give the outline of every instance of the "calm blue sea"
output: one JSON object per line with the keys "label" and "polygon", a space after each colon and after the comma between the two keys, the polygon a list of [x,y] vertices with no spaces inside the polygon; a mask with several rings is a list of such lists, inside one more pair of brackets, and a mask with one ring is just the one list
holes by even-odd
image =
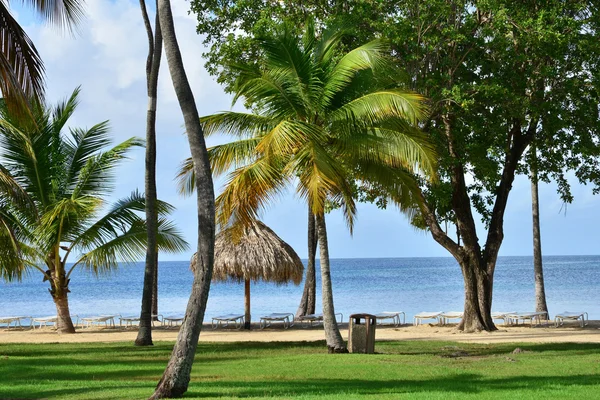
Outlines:
{"label": "calm blue sea", "polygon": [[[461,311],[463,306],[463,280],[458,266],[452,258],[382,258],[378,259],[332,259],[332,278],[336,312],[342,312],[346,321],[349,314],[358,312],[405,311],[408,319],[420,311]],[[563,311],[588,311],[590,319],[600,319],[600,256],[549,256],[544,258],[547,298],[551,315]],[[71,312],[80,316],[106,314],[134,315],[139,313],[143,276],[143,263],[130,266],[123,266],[112,274],[97,278],[84,271],[73,272],[70,299]],[[498,311],[528,311],[534,309],[534,290],[532,257],[500,257],[496,271],[493,310]],[[21,283],[0,284],[0,315],[48,316],[56,313],[53,303],[40,273],[33,273]],[[187,262],[161,262],[159,268],[159,312],[164,315],[180,315],[184,313],[192,282],[192,275]],[[255,321],[261,315],[272,312],[295,312],[302,293],[302,286],[257,283],[252,285],[252,316]],[[213,283],[207,308],[207,317],[233,312],[243,313],[244,297],[243,284],[227,283]],[[318,295],[320,299],[320,279],[317,283]],[[320,300],[316,307],[320,311]]]}

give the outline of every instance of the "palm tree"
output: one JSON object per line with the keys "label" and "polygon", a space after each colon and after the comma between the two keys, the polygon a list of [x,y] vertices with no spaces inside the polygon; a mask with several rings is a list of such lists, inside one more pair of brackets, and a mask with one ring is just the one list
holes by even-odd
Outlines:
{"label": "palm tree", "polygon": [[[0,89],[9,106],[26,104],[29,99],[42,100],[44,92],[44,66],[37,50],[29,37],[11,14],[9,0],[0,0],[0,34],[3,39],[0,48]],[[23,0],[21,2],[30,4],[42,18],[56,26],[71,30],[76,26],[83,16],[83,0],[31,0],[27,1]]]}
{"label": "palm tree", "polygon": [[[291,28],[284,26],[273,36],[259,40],[264,59],[260,67],[232,66],[238,70],[234,101],[243,97],[248,105],[257,109],[256,113],[225,112],[201,118],[206,136],[218,131],[236,136],[239,140],[209,149],[214,175],[231,171],[225,188],[216,201],[218,225],[222,226],[251,224],[261,209],[290,183],[296,182],[297,193],[307,201],[310,212],[314,217],[320,252],[324,324],[329,352],[347,352],[335,319],[325,218],[326,204],[331,201],[339,203],[351,231],[356,211],[354,181],[385,188],[401,206],[406,205],[416,184],[413,174],[419,171],[434,174],[434,150],[427,138],[414,127],[424,113],[422,97],[399,87],[399,71],[387,56],[389,50],[384,41],[375,40],[344,54],[340,52],[341,41],[346,32],[342,29],[328,29],[318,39],[311,21],[301,41],[294,35]],[[182,192],[193,190],[192,163],[188,159],[179,175]]]}
{"label": "palm tree", "polygon": [[539,194],[538,185],[539,181],[538,177],[536,145],[535,140],[531,147],[531,160],[530,164],[531,180],[532,206],[533,238],[534,272],[535,290],[536,308],[536,312],[545,312],[548,318],[548,308],[546,300],[544,279],[543,270],[541,242],[541,237],[539,211]]}
{"label": "palm tree", "polygon": [[158,314],[158,264],[157,231],[158,215],[156,203],[157,199],[156,176],[156,115],[158,76],[160,67],[162,48],[162,36],[158,19],[158,14],[156,15],[154,32],[147,12],[145,0],[140,0],[140,6],[148,38],[149,47],[146,66],[147,90],[149,100],[148,105],[146,127],[145,187],[146,215],[148,234],[148,244],[146,252],[146,260],[139,329],[135,344],[139,346],[152,345],[152,316]]}
{"label": "palm tree", "polygon": [[[74,327],[69,313],[68,297],[71,273],[78,267],[99,274],[116,269],[119,261],[133,262],[145,253],[147,243],[146,222],[137,214],[145,210],[144,196],[136,192],[118,201],[103,214],[104,200],[112,191],[116,167],[131,148],[144,144],[138,139],[132,138],[104,151],[110,143],[107,121],[87,129],[71,128],[68,133],[62,132],[76,108],[79,89],[75,89],[69,99],[52,108],[33,107],[34,121],[26,121],[21,117],[16,117],[6,106],[0,109],[0,221],[0,266],[5,279],[18,279],[25,270],[37,270],[50,285],[49,289],[57,309],[58,329],[65,333],[74,333]],[[185,249],[187,244],[165,215],[173,209],[167,204],[159,201],[158,246],[166,251],[177,252]],[[70,255],[76,256],[72,264],[67,264]]]}
{"label": "palm tree", "polygon": [[154,393],[150,398],[179,397],[187,390],[198,340],[200,334],[209,293],[214,261],[215,225],[215,212],[214,193],[210,165],[201,125],[193,94],[187,78],[176,36],[170,0],[157,0],[157,10],[165,52],[173,85],[183,116],[195,172],[195,185],[197,189],[197,209],[198,227],[197,260],[192,289],[184,320],[168,364]]}

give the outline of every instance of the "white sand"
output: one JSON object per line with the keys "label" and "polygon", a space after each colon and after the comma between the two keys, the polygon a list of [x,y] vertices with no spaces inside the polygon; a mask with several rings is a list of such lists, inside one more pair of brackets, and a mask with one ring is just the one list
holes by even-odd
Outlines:
{"label": "white sand", "polygon": [[[426,325],[416,327],[408,325],[397,328],[390,326],[377,326],[376,340],[433,340],[484,343],[527,342],[541,343],[546,342],[563,342],[600,343],[600,321],[590,321],[589,325],[582,329],[576,323],[570,323],[565,327],[556,328],[551,325],[547,327],[512,326],[508,327],[498,326],[499,330],[491,333],[485,332],[468,334],[457,332],[455,328]],[[93,328],[79,329],[77,334],[59,334],[50,328],[34,329],[0,329],[0,343],[57,343],[134,341],[137,335],[136,328],[123,329]],[[212,330],[209,326],[204,326],[199,341],[213,342],[258,341],[262,342],[281,341],[312,341],[324,339],[323,327],[308,328],[296,326],[286,330],[279,328],[269,328],[261,330],[257,327],[250,331],[227,329]],[[175,341],[178,330],[158,327],[153,332],[153,341]],[[348,336],[347,324],[343,324],[342,335],[346,340]]]}

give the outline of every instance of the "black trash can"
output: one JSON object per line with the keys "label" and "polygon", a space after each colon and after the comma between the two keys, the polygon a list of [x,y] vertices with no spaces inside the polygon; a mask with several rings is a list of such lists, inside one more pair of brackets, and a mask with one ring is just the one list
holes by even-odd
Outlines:
{"label": "black trash can", "polygon": [[357,353],[372,354],[374,353],[375,343],[376,319],[375,315],[362,313],[360,314],[352,314],[349,318],[349,341],[348,345],[350,353]]}

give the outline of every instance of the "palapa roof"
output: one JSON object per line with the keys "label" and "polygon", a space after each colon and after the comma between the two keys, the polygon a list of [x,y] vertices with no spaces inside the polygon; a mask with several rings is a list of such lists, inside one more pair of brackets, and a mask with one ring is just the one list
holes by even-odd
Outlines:
{"label": "palapa roof", "polygon": [[[297,253],[268,227],[260,221],[256,221],[252,226],[245,228],[241,237],[237,237],[232,229],[226,229],[216,235],[213,280],[218,281],[235,281],[240,282],[247,279],[255,281],[263,280],[280,284],[292,282],[298,285],[302,280],[304,267]],[[196,262],[196,253],[191,260],[191,268],[194,269]]]}

